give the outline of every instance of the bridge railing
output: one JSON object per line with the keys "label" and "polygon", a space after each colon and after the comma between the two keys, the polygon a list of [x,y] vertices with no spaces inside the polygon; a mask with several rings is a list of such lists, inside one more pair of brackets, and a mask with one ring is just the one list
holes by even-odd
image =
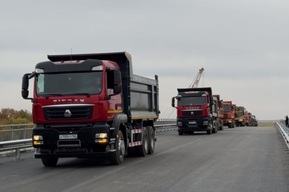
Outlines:
{"label": "bridge railing", "polygon": [[281,134],[284,139],[287,146],[289,149],[289,128],[285,126],[285,124],[283,122],[279,121],[280,122],[275,122],[274,126],[275,124],[275,128],[276,127],[278,128]]}
{"label": "bridge railing", "polygon": [[17,140],[31,138],[32,136],[32,130],[34,126],[34,124],[30,123],[32,124],[14,124],[0,125],[0,142],[5,141]]}
{"label": "bridge railing", "polygon": [[[23,149],[32,148],[32,132],[34,125],[35,124],[11,124],[9,125],[0,125],[0,154],[4,152],[12,151],[14,154],[15,160],[19,160],[20,158],[20,150]],[[172,119],[161,119],[157,121],[156,121],[155,125],[157,134],[158,133],[168,132],[170,131],[174,131],[177,129],[174,127],[176,124],[176,120]]]}

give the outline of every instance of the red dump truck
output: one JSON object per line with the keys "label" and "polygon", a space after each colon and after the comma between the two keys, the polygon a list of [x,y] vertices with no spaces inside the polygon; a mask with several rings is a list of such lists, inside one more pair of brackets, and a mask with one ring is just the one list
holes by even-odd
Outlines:
{"label": "red dump truck", "polygon": [[[131,56],[128,52],[116,52],[114,53],[100,53],[57,55],[48,55],[49,61],[39,62],[32,73],[28,73],[23,76],[22,83],[22,98],[32,100],[32,108],[33,120],[36,125],[33,130],[32,142],[35,149],[35,158],[40,158],[44,166],[56,166],[59,158],[73,157],[86,158],[104,158],[110,160],[111,164],[119,165],[123,162],[125,156],[132,155],[143,156],[153,153],[155,148],[155,131],[154,122],[159,118],[159,85],[157,76],[153,79],[138,76],[133,74]],[[32,77],[34,80],[33,97],[29,97],[29,84]]]}
{"label": "red dump truck", "polygon": [[235,126],[235,115],[236,105],[233,104],[232,101],[222,101],[223,108],[224,112],[223,119],[223,124],[224,126],[228,126],[230,128],[234,128]]}
{"label": "red dump truck", "polygon": [[217,113],[216,124],[218,128],[218,130],[223,130],[223,125],[224,111],[222,101],[220,98],[220,95],[213,95],[214,102],[216,107]]}
{"label": "red dump truck", "polygon": [[246,110],[244,113],[244,118],[245,124],[246,126],[250,126],[250,113]]}
{"label": "red dump truck", "polygon": [[[205,87],[201,88],[178,88],[178,95],[172,98],[171,106],[177,108],[177,121],[178,131],[179,135],[183,135],[183,133],[193,133],[199,131],[204,131],[208,134],[216,133],[218,131],[218,127],[216,126],[217,118],[217,110],[213,100],[212,89],[209,87]],[[177,105],[175,104],[175,100],[177,100]]]}

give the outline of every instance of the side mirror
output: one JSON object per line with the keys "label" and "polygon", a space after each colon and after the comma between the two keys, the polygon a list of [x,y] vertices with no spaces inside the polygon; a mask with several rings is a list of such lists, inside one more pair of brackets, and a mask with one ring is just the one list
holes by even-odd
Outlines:
{"label": "side mirror", "polygon": [[113,89],[115,95],[121,93],[122,87],[121,89],[121,84],[117,84],[119,85],[115,85]]}
{"label": "side mirror", "polygon": [[29,75],[31,74],[24,74],[22,78],[22,91],[21,91],[23,99],[27,99],[29,94],[28,87],[29,89]]}
{"label": "side mirror", "polygon": [[28,74],[24,74],[22,78],[22,88],[21,92],[23,99],[28,99],[32,100],[32,98],[28,98],[29,94],[29,89],[28,91],[29,85],[29,79],[34,75],[30,73],[26,73]]}
{"label": "side mirror", "polygon": [[114,75],[113,73],[114,79],[114,85],[118,85],[121,84],[122,80],[121,82],[121,75],[120,71],[115,71],[117,70],[113,71]]}
{"label": "side mirror", "polygon": [[171,101],[171,106],[175,108],[175,98],[177,97],[173,97]]}

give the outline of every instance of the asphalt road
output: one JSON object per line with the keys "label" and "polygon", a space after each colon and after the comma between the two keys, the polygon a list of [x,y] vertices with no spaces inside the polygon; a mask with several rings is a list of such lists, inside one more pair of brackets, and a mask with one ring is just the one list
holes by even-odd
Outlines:
{"label": "asphalt road", "polygon": [[31,152],[23,154],[21,161],[14,161],[12,157],[0,157],[0,191],[15,192],[26,192],[39,191],[44,192],[75,191],[88,192],[92,191],[103,192],[197,192],[253,192],[257,191],[264,192],[282,192],[289,191],[289,152],[278,130],[272,127],[238,127],[233,129],[226,128],[222,131],[212,135],[200,134],[179,136],[176,132],[166,133],[157,135],[156,149],[154,154],[138,158],[126,158],[124,164],[117,166],[112,166],[105,162],[92,159],[60,159],[57,168],[45,168],[39,159],[34,159]]}

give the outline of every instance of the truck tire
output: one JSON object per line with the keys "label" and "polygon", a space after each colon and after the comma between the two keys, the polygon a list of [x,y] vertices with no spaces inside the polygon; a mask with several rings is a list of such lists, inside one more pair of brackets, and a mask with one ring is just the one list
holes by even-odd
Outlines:
{"label": "truck tire", "polygon": [[183,135],[184,133],[183,132],[179,130],[178,133],[179,135]]}
{"label": "truck tire", "polygon": [[45,167],[55,167],[57,165],[58,159],[57,157],[45,157],[41,158],[42,162]]}
{"label": "truck tire", "polygon": [[121,131],[118,131],[117,135],[116,136],[116,144],[115,148],[116,150],[112,153],[110,157],[110,161],[112,165],[117,165],[121,164],[124,160],[125,150],[125,144],[123,135]]}
{"label": "truck tire", "polygon": [[155,132],[152,126],[148,126],[147,128],[148,134],[148,154],[153,154],[155,149]]}
{"label": "truck tire", "polygon": [[213,130],[212,131],[213,133],[217,133],[218,132],[218,128],[219,126],[217,122],[215,120],[212,124],[212,128]]}
{"label": "truck tire", "polygon": [[142,139],[142,144],[138,146],[135,147],[135,154],[138,156],[143,157],[147,155],[148,153],[148,132],[146,128],[147,127],[143,127],[142,137],[141,141]]}
{"label": "truck tire", "polygon": [[220,130],[221,130],[225,129],[223,128],[224,126],[222,121],[220,124]]}
{"label": "truck tire", "polygon": [[212,129],[208,129],[207,132],[208,135],[211,135],[212,133]]}

